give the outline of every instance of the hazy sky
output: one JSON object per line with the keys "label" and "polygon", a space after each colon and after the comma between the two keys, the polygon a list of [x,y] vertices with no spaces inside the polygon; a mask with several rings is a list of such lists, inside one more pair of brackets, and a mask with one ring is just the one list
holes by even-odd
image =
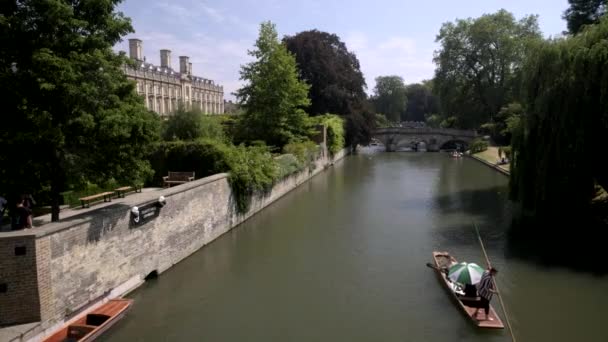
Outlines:
{"label": "hazy sky", "polygon": [[437,0],[433,1],[389,0],[362,1],[354,0],[309,0],[305,1],[283,0],[234,0],[212,1],[190,0],[126,0],[119,9],[132,19],[135,33],[128,35],[122,43],[116,46],[117,50],[128,51],[127,38],[138,38],[143,40],[144,54],[149,62],[159,64],[159,49],[166,48],[172,50],[172,67],[179,70],[179,55],[190,55],[194,75],[212,79],[224,86],[225,99],[234,99],[232,94],[241,84],[239,77],[240,66],[249,60],[247,50],[252,48],[258,33],[259,23],[268,19],[276,24],[280,37],[311,29],[316,29],[337,34],[346,44],[348,49],[355,52],[360,62],[370,94],[374,86],[374,78],[381,75],[400,75],[408,84],[432,77],[434,72],[433,51],[437,49],[435,38],[442,23],[460,18],[475,17],[504,8],[513,13],[518,18],[528,14],[538,14],[541,29],[545,36],[557,35],[566,29],[566,24],[561,18],[562,13],[567,7],[567,0]]}

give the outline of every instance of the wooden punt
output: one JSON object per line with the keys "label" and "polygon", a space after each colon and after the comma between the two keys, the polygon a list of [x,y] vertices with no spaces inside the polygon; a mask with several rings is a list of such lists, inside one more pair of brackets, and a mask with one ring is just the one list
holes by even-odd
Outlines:
{"label": "wooden punt", "polygon": [[47,342],[67,342],[80,341],[78,342],[92,341],[97,338],[124,316],[132,304],[132,300],[126,299],[112,299],[99,307],[83,313],[74,321],[65,325],[59,330],[42,341]]}
{"label": "wooden punt", "polygon": [[[436,267],[435,271],[440,281],[450,294],[461,310],[469,319],[475,325],[480,328],[489,329],[504,329],[504,325],[492,306],[490,306],[490,317],[493,320],[477,320],[474,316],[476,308],[473,306],[478,303],[475,299],[462,296],[454,292],[452,288],[451,283],[448,279],[446,274],[440,270],[450,266],[459,262],[446,252],[433,251],[433,259]],[[480,308],[480,316],[485,318],[485,312]]]}

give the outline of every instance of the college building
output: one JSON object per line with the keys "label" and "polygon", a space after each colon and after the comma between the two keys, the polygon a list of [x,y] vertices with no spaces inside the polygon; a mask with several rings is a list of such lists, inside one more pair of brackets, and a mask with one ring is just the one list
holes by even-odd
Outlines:
{"label": "college building", "polygon": [[136,39],[129,39],[129,57],[136,62],[135,66],[129,65],[124,65],[124,71],[128,78],[136,81],[137,93],[144,97],[146,107],[162,116],[170,115],[181,105],[188,109],[198,109],[207,114],[220,114],[224,113],[223,87],[214,83],[214,81],[192,75],[192,64],[187,56],[179,56],[179,71],[172,69],[171,51],[166,49],[160,50],[160,67],[144,61],[142,40]]}

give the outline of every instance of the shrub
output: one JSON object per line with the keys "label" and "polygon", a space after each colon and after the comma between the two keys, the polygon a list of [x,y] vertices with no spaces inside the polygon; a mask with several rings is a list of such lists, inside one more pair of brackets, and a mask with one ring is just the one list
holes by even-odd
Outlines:
{"label": "shrub", "polygon": [[274,158],[277,164],[278,169],[277,178],[282,179],[288,176],[301,170],[301,165],[296,156],[292,154],[284,154]]}
{"label": "shrub", "polygon": [[379,128],[385,128],[392,127],[393,125],[386,117],[385,115],[380,113],[376,113],[375,115],[375,119],[376,127]]}
{"label": "shrub", "polygon": [[326,127],[327,133],[327,147],[330,153],[334,154],[338,152],[344,148],[345,143],[345,139],[344,120],[340,116],[333,114],[327,114],[323,115],[310,118],[309,123],[310,126],[313,127],[317,125],[322,125]]}
{"label": "shrub", "polygon": [[200,178],[229,170],[226,160],[226,154],[230,149],[229,145],[214,140],[204,139],[199,139],[201,140],[184,142],[185,141],[163,142],[157,144],[155,149],[150,156],[150,162],[155,172],[152,182],[157,185],[162,184],[162,177],[167,175],[168,171],[195,171],[196,178]]}
{"label": "shrub", "polygon": [[222,123],[222,118],[206,115],[197,110],[191,110],[187,111],[182,108],[180,108],[164,122],[163,129],[163,137],[165,141],[172,141],[181,140],[190,141],[202,138],[224,141],[226,137]]}
{"label": "shrub", "polygon": [[470,148],[471,153],[477,153],[485,151],[488,147],[488,143],[485,140],[477,138],[471,143],[469,148]]}
{"label": "shrub", "polygon": [[229,150],[226,160],[228,164],[230,171],[229,181],[235,197],[236,206],[238,212],[243,213],[249,209],[251,202],[251,198],[254,194],[265,192],[270,190],[275,180],[278,179],[278,170],[277,165],[267,147],[255,146],[245,147],[244,145],[240,145]]}
{"label": "shrub", "polygon": [[315,143],[309,140],[298,142],[291,142],[284,146],[283,153],[290,154],[294,155],[297,159],[299,165],[298,170],[299,171],[307,167],[311,168],[313,165],[315,160],[318,156],[319,148]]}

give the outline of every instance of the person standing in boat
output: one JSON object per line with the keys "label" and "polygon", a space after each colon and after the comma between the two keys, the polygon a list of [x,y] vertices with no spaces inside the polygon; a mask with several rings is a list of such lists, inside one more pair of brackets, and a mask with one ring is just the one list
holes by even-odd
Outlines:
{"label": "person standing in boat", "polygon": [[[493,318],[489,317],[490,309],[490,302],[493,294],[497,292],[494,287],[493,277],[499,272],[494,267],[489,267],[483,274],[480,281],[477,285],[477,292],[480,297],[481,303],[480,307],[484,309],[485,313],[485,320],[493,320]],[[477,318],[479,309],[478,307],[474,313],[474,317]]]}

